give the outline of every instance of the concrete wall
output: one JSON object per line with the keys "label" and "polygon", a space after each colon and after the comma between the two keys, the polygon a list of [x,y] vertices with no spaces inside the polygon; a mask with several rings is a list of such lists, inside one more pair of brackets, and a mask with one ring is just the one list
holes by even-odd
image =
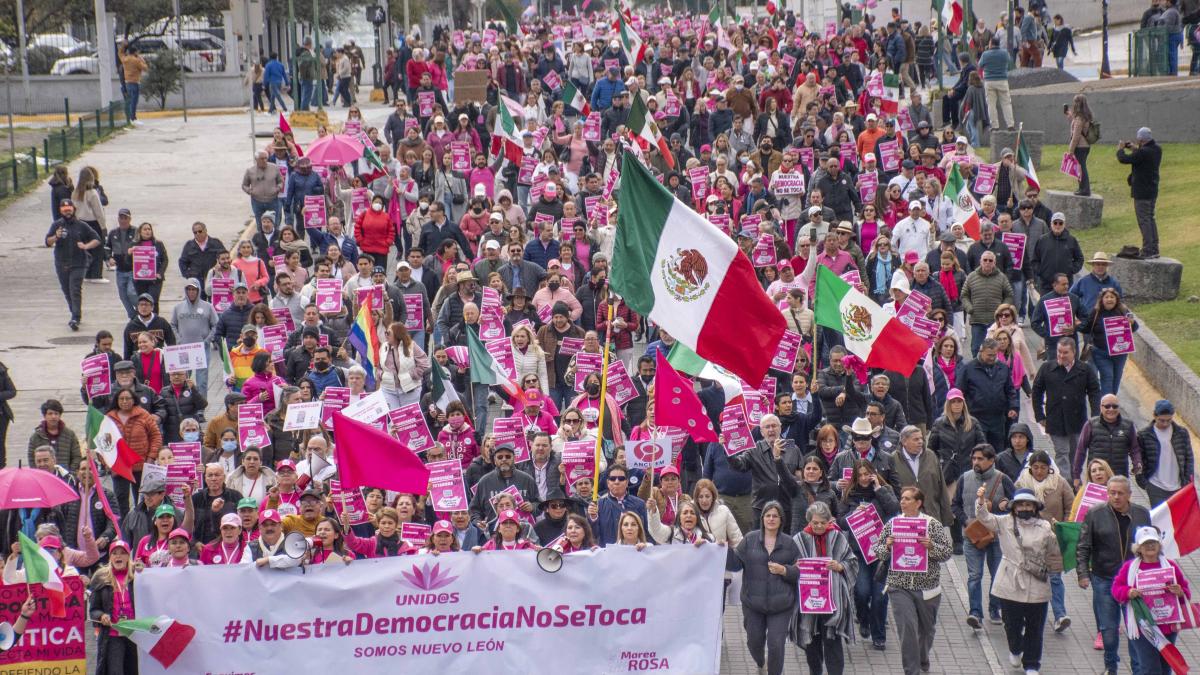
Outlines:
{"label": "concrete wall", "polygon": [[1131,82],[1128,87],[1097,89],[1085,83],[1053,85],[1026,90],[1013,90],[1012,97],[1015,117],[1029,129],[1045,131],[1044,142],[1048,144],[1064,144],[1068,142],[1068,127],[1062,112],[1063,105],[1070,103],[1075,93],[1086,93],[1091,108],[1102,125],[1102,144],[1115,144],[1119,139],[1131,139],[1138,127],[1150,126],[1158,142],[1195,142],[1200,136],[1200,117],[1195,112],[1200,109],[1200,86],[1188,86],[1179,81],[1146,78]]}
{"label": "concrete wall", "polygon": [[1170,399],[1175,404],[1177,415],[1192,429],[1200,429],[1200,378],[1164,343],[1148,328],[1144,322],[1140,322],[1139,330],[1134,333],[1136,350],[1132,357],[1133,361],[1142,371],[1151,384]]}
{"label": "concrete wall", "polygon": [[[98,76],[81,75],[57,76],[30,76],[28,111],[25,106],[20,78],[15,78],[11,81],[13,110],[15,114],[59,113],[63,112],[63,99],[69,98],[71,111],[87,111],[101,108]],[[234,73],[190,73],[185,75],[189,108],[243,106],[248,99],[241,75]],[[182,95],[177,92],[167,98],[167,107],[172,108],[182,107]],[[158,108],[157,101],[147,101],[144,92],[138,107],[143,110],[153,110]],[[118,81],[113,82],[114,97],[120,99],[120,86]],[[7,113],[4,98],[0,96],[0,113]]]}

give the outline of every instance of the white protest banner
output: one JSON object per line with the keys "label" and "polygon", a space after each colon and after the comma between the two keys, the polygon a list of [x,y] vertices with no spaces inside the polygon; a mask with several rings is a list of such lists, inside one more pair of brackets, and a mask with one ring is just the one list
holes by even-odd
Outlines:
{"label": "white protest banner", "polygon": [[168,345],[163,348],[164,364],[168,373],[189,371],[208,368],[206,343],[202,342],[184,344]]}
{"label": "white protest banner", "polygon": [[625,442],[626,457],[629,467],[641,469],[660,469],[667,466],[671,458],[671,439],[665,438],[657,438],[655,439],[631,440]]}
{"label": "white protest banner", "polygon": [[[148,569],[139,575],[135,607],[136,616],[167,615],[197,631],[169,671],[152,658],[139,658],[142,675],[218,672],[305,672],[315,663],[327,664],[341,675],[410,672],[562,673],[562,659],[545,658],[548,653],[570,654],[570,672],[589,673],[640,672],[706,674],[719,670],[721,593],[694,593],[695,588],[721,588],[727,552],[724,546],[653,546],[641,551],[626,546],[568,554],[558,574],[542,573],[532,551],[465,553],[360,560],[351,565],[316,565],[301,569],[263,571],[251,565]],[[289,602],[231,603],[229,598],[288,597]]]}
{"label": "white protest banner", "polygon": [[367,424],[372,424],[384,418],[389,412],[388,406],[382,390],[361,397],[342,409],[342,413],[348,417]]}
{"label": "white protest banner", "polygon": [[320,400],[306,403],[294,403],[288,404],[283,428],[285,432],[317,429],[321,420],[323,404]]}

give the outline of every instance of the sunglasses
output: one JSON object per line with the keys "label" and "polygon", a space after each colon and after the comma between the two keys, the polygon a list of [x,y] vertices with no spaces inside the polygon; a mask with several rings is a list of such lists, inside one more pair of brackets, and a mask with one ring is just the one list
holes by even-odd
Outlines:
{"label": "sunglasses", "polygon": [[565,424],[577,424],[581,422],[582,420],[578,418],[572,418],[568,419],[564,419],[563,422]]}
{"label": "sunglasses", "polygon": [[623,482],[627,480],[627,477],[622,475],[623,476],[608,476],[607,480],[614,482]]}
{"label": "sunglasses", "polygon": [[1101,407],[1104,409],[1119,409],[1120,406],[1117,404],[1103,404]]}

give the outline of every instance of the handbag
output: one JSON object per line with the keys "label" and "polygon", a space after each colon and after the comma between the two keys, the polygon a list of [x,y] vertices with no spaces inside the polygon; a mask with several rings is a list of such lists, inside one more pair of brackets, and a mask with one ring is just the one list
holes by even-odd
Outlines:
{"label": "handbag", "polygon": [[[965,537],[979,550],[986,549],[995,539],[995,534],[981,522],[976,518],[972,518],[964,528],[963,533]],[[993,485],[986,498],[986,502],[991,502],[994,495],[1001,481],[1001,477],[997,475],[994,480]]]}

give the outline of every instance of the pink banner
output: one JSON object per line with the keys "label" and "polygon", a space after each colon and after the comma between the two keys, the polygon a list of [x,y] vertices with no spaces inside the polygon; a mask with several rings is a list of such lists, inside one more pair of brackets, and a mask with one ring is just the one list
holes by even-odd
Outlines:
{"label": "pink banner", "polygon": [[753,237],[758,238],[760,235],[760,229],[763,218],[761,214],[748,214],[742,216],[739,223],[740,230],[748,231]]}
{"label": "pink banner", "polygon": [[1060,172],[1069,176],[1077,181],[1081,179],[1082,171],[1079,161],[1070,153],[1064,153],[1060,166]]}
{"label": "pink banner", "polygon": [[866,172],[859,175],[858,180],[858,186],[861,200],[865,203],[869,203],[873,201],[878,190],[878,174],[874,172]]}
{"label": "pink banner", "polygon": [[130,249],[132,259],[133,275],[133,279],[139,281],[154,281],[157,277],[157,249],[152,245],[137,245]]}
{"label": "pink banner", "polygon": [[315,279],[315,285],[316,289],[315,300],[319,312],[337,314],[341,312],[343,303],[343,283],[341,279],[335,278]]}
{"label": "pink banner", "polygon": [[1023,259],[1026,247],[1027,235],[1014,232],[1002,232],[1000,235],[1001,240],[1008,249],[1013,260],[1013,265],[1014,269],[1022,269],[1023,263]]}
{"label": "pink banner", "polygon": [[308,195],[304,197],[303,212],[304,227],[307,229],[324,229],[326,225],[326,209],[324,195]]}
{"label": "pink banner", "polygon": [[993,191],[998,173],[998,165],[992,164],[979,164],[976,169],[977,173],[974,183],[974,192],[981,194],[989,194]]}
{"label": "pink banner", "polygon": [[581,477],[594,477],[595,463],[595,444],[592,440],[568,441],[563,446],[561,460],[561,471],[567,477],[568,486]]}
{"label": "pink banner", "polygon": [[852,166],[858,166],[858,158],[856,145],[852,142],[844,142],[840,144],[838,156],[841,161],[841,166],[844,167],[848,164]]}
{"label": "pink banner", "polygon": [[110,377],[109,361],[107,354],[97,354],[84,359],[81,364],[81,370],[85,383],[86,392],[89,399],[110,394],[112,390],[112,383]]}
{"label": "pink banner", "polygon": [[759,236],[752,254],[752,261],[755,267],[770,267],[777,265],[777,259],[773,235],[764,233]]}
{"label": "pink banner", "polygon": [[743,407],[737,403],[724,407],[719,418],[721,433],[725,450],[729,457],[754,447],[755,442]]}
{"label": "pink banner", "polygon": [[1075,324],[1071,297],[1065,297],[1046,298],[1045,303],[1045,309],[1050,335],[1054,337],[1067,335]]}
{"label": "pink banner", "polygon": [[793,372],[802,340],[802,335],[789,330],[785,330],[777,347],[770,365],[770,369],[789,374]]}
{"label": "pink banner", "polygon": [[338,479],[329,479],[329,495],[333,502],[335,512],[340,520],[344,514],[348,517],[351,525],[359,525],[370,521],[364,498],[360,490],[354,489],[348,490],[342,487]]}
{"label": "pink banner", "polygon": [[503,443],[511,443],[515,449],[515,461],[519,463],[528,460],[530,456],[525,434],[523,419],[518,416],[493,419],[493,433],[497,446]]}
{"label": "pink banner", "polygon": [[800,613],[805,614],[831,614],[837,611],[836,601],[832,593],[829,565],[831,558],[801,558],[797,563],[799,574],[798,582]]}
{"label": "pink banner", "polygon": [[[60,618],[52,617],[49,596],[43,585],[19,583],[0,586],[0,619],[10,624],[17,622],[22,604],[31,593],[35,599],[35,608],[23,636],[18,636],[10,648],[0,651],[0,672],[14,674],[40,675],[44,674],[73,673],[83,674],[87,671],[86,644],[93,632],[85,623],[88,617],[88,609],[84,591],[83,576],[64,576],[62,580],[65,604],[65,616]],[[7,637],[13,637],[12,629],[8,628]]]}
{"label": "pink banner", "polygon": [[730,225],[731,221],[729,214],[725,213],[720,214],[708,214],[706,217],[707,220],[727,234],[729,234],[731,229]]}
{"label": "pink banner", "polygon": [[527,185],[531,185],[533,181],[533,175],[538,161],[535,155],[524,155],[521,160],[518,173],[517,180],[518,184]]}
{"label": "pink banner", "polygon": [[601,115],[597,112],[591,112],[585,119],[583,123],[583,129],[582,136],[585,141],[598,142],[601,140]]}
{"label": "pink banner", "polygon": [[892,520],[892,528],[893,544],[891,554],[891,569],[898,572],[910,572],[923,573],[928,571],[929,562],[928,549],[917,540],[928,536],[927,520],[920,517],[908,517],[898,516]]}
{"label": "pink banner", "polygon": [[323,402],[322,415],[322,426],[328,430],[332,430],[332,416],[333,412],[343,410],[350,402],[350,389],[347,387],[341,387],[329,386],[322,391],[321,398]]}
{"label": "pink banner", "polygon": [[461,172],[466,172],[470,170],[471,166],[471,146],[469,142],[453,141],[450,145],[452,160],[452,167],[454,171]]}
{"label": "pink banner", "polygon": [[503,321],[503,310],[498,307],[486,307],[480,312],[479,329],[480,340],[489,341],[503,338],[505,335],[505,329]]}
{"label": "pink banner", "polygon": [[886,172],[893,172],[900,170],[901,160],[901,153],[897,141],[886,141],[878,143],[882,169]]}
{"label": "pink banner", "polygon": [[954,143],[945,143],[940,146],[941,152],[944,157],[950,155],[956,151],[956,147]]}
{"label": "pink banner", "polygon": [[433,116],[436,102],[435,92],[428,91],[417,92],[418,96],[418,113],[420,117],[425,118]]}
{"label": "pink banner", "polygon": [[584,387],[584,382],[587,376],[593,373],[601,373],[603,366],[603,355],[599,353],[580,352],[575,355],[575,366],[574,389],[577,391],[583,391]]}
{"label": "pink banner", "polygon": [[506,376],[512,379],[516,379],[516,374],[511,342],[505,337],[485,341],[484,346],[486,350],[496,362]]}
{"label": "pink banner", "polygon": [[846,515],[846,520],[860,551],[868,564],[875,562],[876,558],[871,549],[878,539],[883,530],[884,525],[874,505],[868,503]]}
{"label": "pink banner", "polygon": [[461,462],[457,459],[449,459],[425,464],[430,471],[429,488],[429,495],[433,508],[440,514],[449,512],[466,510],[469,504]]}
{"label": "pink banner", "polygon": [[1104,317],[1103,326],[1109,355],[1113,356],[1134,353],[1135,347],[1130,319],[1124,316]]}
{"label": "pink banner", "polygon": [[902,107],[897,112],[897,121],[898,129],[903,132],[913,131],[915,126],[912,120],[911,115],[907,107]]}
{"label": "pink banner", "polygon": [[568,356],[576,354],[582,351],[584,339],[582,338],[563,337],[559,347],[559,355]]}
{"label": "pink banner", "polygon": [[744,389],[743,398],[748,423],[753,427],[759,426],[762,417],[773,409],[773,401],[769,403],[764,396],[763,393],[756,389]]}
{"label": "pink banner", "polygon": [[271,311],[272,315],[276,318],[277,322],[285,328],[285,338],[287,332],[291,332],[295,330],[294,320],[289,309],[285,307],[280,307],[276,308],[272,308]]}
{"label": "pink banner", "polygon": [[212,302],[215,311],[219,313],[227,310],[232,305],[235,280],[233,277],[227,278],[214,277],[212,280]]}
{"label": "pink banner", "polygon": [[613,396],[618,405],[623,405],[639,395],[627,371],[624,362],[616,358],[612,358],[609,363],[607,373],[608,378],[607,385],[607,393]]}
{"label": "pink banner", "polygon": [[938,335],[941,325],[935,320],[918,316],[912,317],[909,326],[913,333],[925,340],[930,347]]}
{"label": "pink banner", "polygon": [[414,453],[425,452],[434,446],[435,442],[419,403],[415,402],[389,411],[388,415],[392,435]]}
{"label": "pink banner", "polygon": [[284,162],[276,165],[277,166],[281,175],[281,184],[278,195],[281,197],[286,194],[286,188],[288,181],[288,167]]}
{"label": "pink banner", "polygon": [[561,80],[557,72],[551,69],[543,78],[544,84],[551,90],[556,90],[560,89],[562,85]]}
{"label": "pink banner", "polygon": [[1168,591],[1166,587],[1177,583],[1174,567],[1167,565],[1165,562],[1163,567],[1139,570],[1136,576],[1135,587],[1140,590],[1141,595],[1156,623],[1160,625],[1167,624],[1177,624],[1183,622],[1183,613],[1179,597]]}
{"label": "pink banner", "polygon": [[270,445],[270,439],[266,425],[263,419],[263,405],[259,403],[238,404],[238,429],[239,447],[243,450],[251,446],[264,447]]}

